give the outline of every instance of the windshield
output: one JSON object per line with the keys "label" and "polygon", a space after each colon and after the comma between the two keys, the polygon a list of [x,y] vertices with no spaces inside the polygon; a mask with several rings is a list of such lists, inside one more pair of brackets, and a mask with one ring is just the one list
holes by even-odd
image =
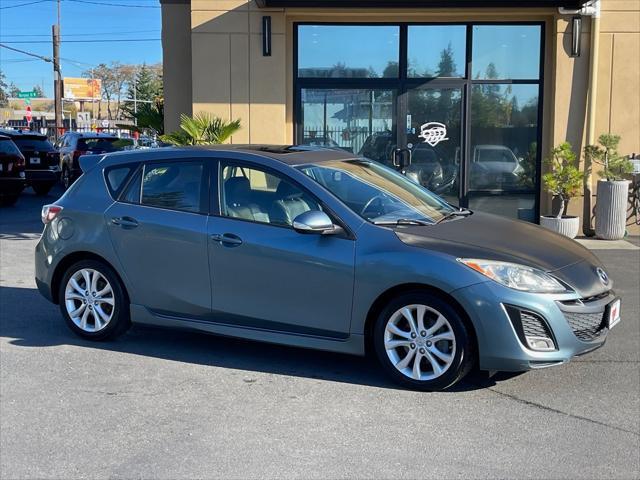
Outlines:
{"label": "windshield", "polygon": [[487,163],[491,162],[510,163],[515,163],[516,161],[515,157],[509,150],[503,149],[478,149],[477,161],[480,162]]}
{"label": "windshield", "polygon": [[103,152],[112,152],[122,150],[126,147],[133,145],[133,140],[129,139],[111,138],[86,138],[78,140],[78,150],[102,153]]}
{"label": "windshield", "polygon": [[374,223],[389,224],[411,220],[431,223],[435,223],[454,210],[444,200],[397,172],[376,162],[364,159],[355,159],[344,161],[331,161],[324,163],[297,167],[336,196],[352,210],[365,219]]}
{"label": "windshield", "polygon": [[15,137],[14,142],[19,148],[23,150],[36,151],[47,152],[54,151],[53,145],[52,145],[47,138],[34,136],[35,137]]}

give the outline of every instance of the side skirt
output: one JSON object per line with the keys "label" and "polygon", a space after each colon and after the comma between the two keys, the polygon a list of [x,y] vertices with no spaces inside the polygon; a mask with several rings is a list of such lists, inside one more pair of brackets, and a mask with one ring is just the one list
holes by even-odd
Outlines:
{"label": "side skirt", "polygon": [[352,334],[345,339],[338,339],[294,333],[286,333],[250,327],[243,327],[194,319],[155,314],[142,305],[130,304],[131,319],[133,323],[188,330],[277,344],[328,351],[357,355],[365,355],[364,335]]}

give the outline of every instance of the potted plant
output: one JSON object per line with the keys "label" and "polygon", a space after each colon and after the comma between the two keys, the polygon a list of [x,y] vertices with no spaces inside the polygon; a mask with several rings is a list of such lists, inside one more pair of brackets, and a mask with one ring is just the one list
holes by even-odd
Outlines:
{"label": "potted plant", "polygon": [[568,142],[564,142],[554,149],[551,156],[547,161],[549,171],[542,177],[546,190],[556,198],[561,199],[557,215],[541,216],[540,221],[541,225],[557,232],[570,238],[575,238],[579,230],[580,220],[578,216],[567,216],[567,211],[570,199],[580,193],[583,183],[584,173],[579,170],[576,156]]}
{"label": "potted plant", "polygon": [[612,134],[601,134],[598,140],[599,145],[587,145],[584,150],[586,159],[604,166],[599,174],[602,178],[598,181],[597,190],[597,198],[595,208],[595,233],[598,238],[609,240],[616,240],[624,237],[626,229],[626,221],[629,181],[624,179],[625,175],[629,174],[633,169],[631,162],[626,158],[619,155],[617,150],[620,140],[620,136]]}

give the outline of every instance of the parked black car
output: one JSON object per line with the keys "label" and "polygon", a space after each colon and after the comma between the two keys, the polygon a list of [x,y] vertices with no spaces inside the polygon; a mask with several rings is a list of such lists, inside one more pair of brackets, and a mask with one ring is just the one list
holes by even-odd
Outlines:
{"label": "parked black car", "polygon": [[31,186],[37,195],[46,195],[57,182],[60,175],[59,160],[59,156],[53,145],[48,139],[46,135],[34,131],[5,129],[6,130],[0,130],[0,134],[11,138],[22,154],[25,160],[25,173],[26,187]]}
{"label": "parked black car", "polygon": [[81,171],[78,161],[79,157],[83,155],[101,154],[124,150],[127,148],[132,148],[134,143],[132,139],[122,139],[114,135],[101,133],[90,132],[86,133],[74,132],[67,132],[57,141],[56,146],[60,155],[60,166],[62,183],[65,189],[69,188],[73,182],[81,175]]}
{"label": "parked black car", "polygon": [[0,135],[0,205],[13,205],[17,200],[25,185],[24,173],[25,159],[13,141],[8,136]]}

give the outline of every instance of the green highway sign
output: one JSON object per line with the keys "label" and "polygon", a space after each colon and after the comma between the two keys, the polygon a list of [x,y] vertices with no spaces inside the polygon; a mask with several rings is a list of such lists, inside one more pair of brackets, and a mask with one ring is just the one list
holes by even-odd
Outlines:
{"label": "green highway sign", "polygon": [[22,98],[20,99],[29,98],[37,98],[37,93],[34,91],[21,91],[19,92],[18,93],[17,98]]}
{"label": "green highway sign", "polygon": [[24,98],[26,99],[23,99],[25,105],[31,105],[31,100],[28,98]]}

